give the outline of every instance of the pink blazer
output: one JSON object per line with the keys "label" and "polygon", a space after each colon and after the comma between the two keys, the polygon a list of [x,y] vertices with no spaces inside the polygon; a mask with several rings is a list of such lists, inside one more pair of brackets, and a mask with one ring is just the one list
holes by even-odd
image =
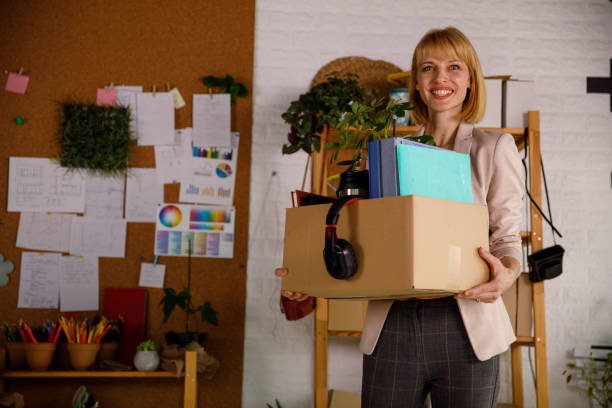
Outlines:
{"label": "pink blazer", "polygon": [[[458,129],[453,150],[462,153],[469,154],[471,159],[471,174],[473,201],[477,204],[487,205],[489,214],[490,244],[490,252],[499,258],[510,256],[521,260],[521,250],[520,227],[522,215],[524,188],[519,155],[513,138],[510,134],[490,131],[483,131],[466,122],[462,122]],[[501,296],[495,303],[487,303],[464,299],[457,300],[461,315],[470,341],[478,360],[486,360],[505,351],[516,339]],[[371,354],[374,350],[387,315],[393,300],[378,300],[369,302],[360,345],[360,350],[365,354]],[[423,135],[423,128],[414,135]]]}

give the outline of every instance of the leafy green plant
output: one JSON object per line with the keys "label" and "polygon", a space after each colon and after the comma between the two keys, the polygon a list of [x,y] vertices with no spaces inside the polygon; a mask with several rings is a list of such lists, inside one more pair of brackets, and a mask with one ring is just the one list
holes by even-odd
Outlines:
{"label": "leafy green plant", "polygon": [[[391,100],[385,104],[385,97],[373,98],[370,102],[364,101],[357,101],[353,102],[351,109],[337,126],[339,130],[339,142],[330,142],[325,145],[325,150],[335,150],[330,157],[330,163],[336,162],[339,150],[350,148],[356,150],[351,160],[340,161],[336,164],[349,166],[350,171],[360,166],[362,160],[367,159],[367,145],[370,141],[383,139],[393,136],[393,118],[400,118],[405,116],[405,111],[415,109],[409,102],[397,104]],[[428,135],[409,138],[418,142],[436,146],[433,137]]]}
{"label": "leafy green plant", "polygon": [[161,324],[165,324],[170,316],[177,306],[185,312],[185,323],[186,333],[190,333],[190,319],[193,314],[200,312],[202,321],[210,323],[218,327],[218,313],[212,308],[211,303],[207,301],[195,308],[192,305],[192,296],[190,291],[191,287],[191,262],[192,244],[189,239],[188,256],[188,281],[187,285],[182,291],[178,292],[171,288],[164,288],[164,296],[159,304],[162,306],[164,317]]}
{"label": "leafy green plant", "polygon": [[160,304],[163,305],[163,310],[164,316],[162,324],[166,323],[172,313],[177,306],[186,313],[186,332],[189,332],[189,321],[190,315],[199,312],[201,316],[202,321],[218,326],[218,314],[212,307],[209,301],[204,302],[203,304],[194,309],[191,305],[191,295],[189,287],[184,287],[184,289],[177,293],[174,289],[170,288],[164,289],[165,295]]}
{"label": "leafy green plant", "polygon": [[585,381],[587,390],[587,395],[596,401],[603,408],[608,408],[612,406],[612,352],[608,352],[604,360],[594,359],[591,352],[589,360],[585,360],[585,364],[580,367],[574,363],[567,363],[568,369],[564,370],[562,374],[566,376],[566,382],[569,384],[574,376],[573,373],[579,373],[580,378]]}
{"label": "leafy green plant", "polygon": [[289,107],[281,116],[284,121],[291,126],[288,136],[288,144],[284,144],[282,148],[282,154],[291,154],[301,150],[309,154],[315,150],[320,152],[320,137],[317,133],[321,132],[325,125],[336,127],[344,113],[350,110],[351,104],[369,97],[367,91],[358,85],[358,76],[354,74],[346,74],[339,78],[337,73],[333,72],[326,76],[325,81],[311,88],[308,92],[301,94],[297,100],[291,102]]}
{"label": "leafy green plant", "polygon": [[153,351],[157,350],[157,347],[155,343],[151,340],[147,340],[142,342],[137,346],[137,351]]}
{"label": "leafy green plant", "polygon": [[58,160],[61,166],[73,169],[88,169],[104,175],[126,174],[128,167],[129,148],[135,141],[130,128],[130,123],[132,119],[129,108],[124,106],[100,106],[75,102],[65,102],[60,104],[60,129],[58,139],[60,150]]}
{"label": "leafy green plant", "polygon": [[234,106],[236,97],[248,97],[248,91],[246,87],[242,84],[238,82],[230,75],[227,75],[224,77],[207,76],[202,78],[202,82],[206,87],[211,88],[220,89],[224,93],[230,93],[231,103]]}
{"label": "leafy green plant", "polygon": [[275,407],[268,403],[266,405],[267,408],[282,408],[282,406],[276,398],[275,400]]}

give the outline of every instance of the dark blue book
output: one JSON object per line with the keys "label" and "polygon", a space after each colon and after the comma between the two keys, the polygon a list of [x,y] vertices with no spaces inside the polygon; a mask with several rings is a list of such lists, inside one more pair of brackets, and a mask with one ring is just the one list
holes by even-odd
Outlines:
{"label": "dark blue book", "polygon": [[380,141],[372,141],[368,143],[368,158],[369,180],[369,198],[378,198],[382,197],[381,190],[380,167]]}

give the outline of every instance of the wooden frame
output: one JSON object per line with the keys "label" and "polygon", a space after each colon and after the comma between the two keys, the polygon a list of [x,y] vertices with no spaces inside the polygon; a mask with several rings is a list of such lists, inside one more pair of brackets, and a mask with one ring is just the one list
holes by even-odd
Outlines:
{"label": "wooden frame", "polygon": [[[132,371],[58,371],[51,370],[47,371],[35,371],[25,370],[21,371],[9,370],[4,370],[5,363],[3,359],[0,363],[0,392],[4,391],[4,382],[10,380],[28,378],[52,379],[67,378],[149,378],[162,378],[177,379],[177,374],[167,371],[154,371],[150,372]],[[184,397],[183,408],[197,408],[197,355],[196,351],[185,351],[185,364],[184,383]],[[5,350],[0,347],[0,353],[5,356]]]}
{"label": "wooden frame", "polygon": [[[546,344],[544,289],[544,282],[532,283],[534,322],[534,337],[518,337],[511,347],[513,403],[515,407],[523,407],[522,347],[526,346],[535,348],[536,384],[537,408],[548,408],[548,390]],[[327,408],[328,401],[327,376],[327,353],[329,336],[348,337],[359,337],[362,332],[328,332],[328,300],[319,297],[316,302],[314,352],[315,365],[314,380],[315,408]],[[539,111],[528,111],[527,137],[529,168],[529,186],[531,195],[541,208],[541,196],[540,133]],[[329,163],[329,153],[322,151],[313,153],[311,191],[316,194],[333,195],[326,182],[328,174],[334,174],[339,169]],[[524,246],[529,241],[533,252],[542,249],[542,220],[534,205],[529,204],[530,230],[521,233]],[[524,148],[524,128],[483,128],[512,134],[519,151]],[[337,129],[325,129],[321,136],[321,146],[337,137]],[[418,127],[410,126],[396,128],[396,135],[404,135],[416,132]]]}

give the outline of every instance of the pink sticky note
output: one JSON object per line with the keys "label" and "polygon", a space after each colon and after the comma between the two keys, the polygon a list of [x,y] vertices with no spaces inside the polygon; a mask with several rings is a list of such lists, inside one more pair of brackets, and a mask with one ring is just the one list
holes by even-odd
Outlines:
{"label": "pink sticky note", "polygon": [[29,76],[22,75],[15,73],[9,73],[8,79],[6,83],[5,90],[11,92],[21,94],[25,94],[28,84],[29,80]]}
{"label": "pink sticky note", "polygon": [[117,93],[115,89],[97,88],[97,105],[101,106],[105,105],[110,106],[115,106],[117,97]]}

